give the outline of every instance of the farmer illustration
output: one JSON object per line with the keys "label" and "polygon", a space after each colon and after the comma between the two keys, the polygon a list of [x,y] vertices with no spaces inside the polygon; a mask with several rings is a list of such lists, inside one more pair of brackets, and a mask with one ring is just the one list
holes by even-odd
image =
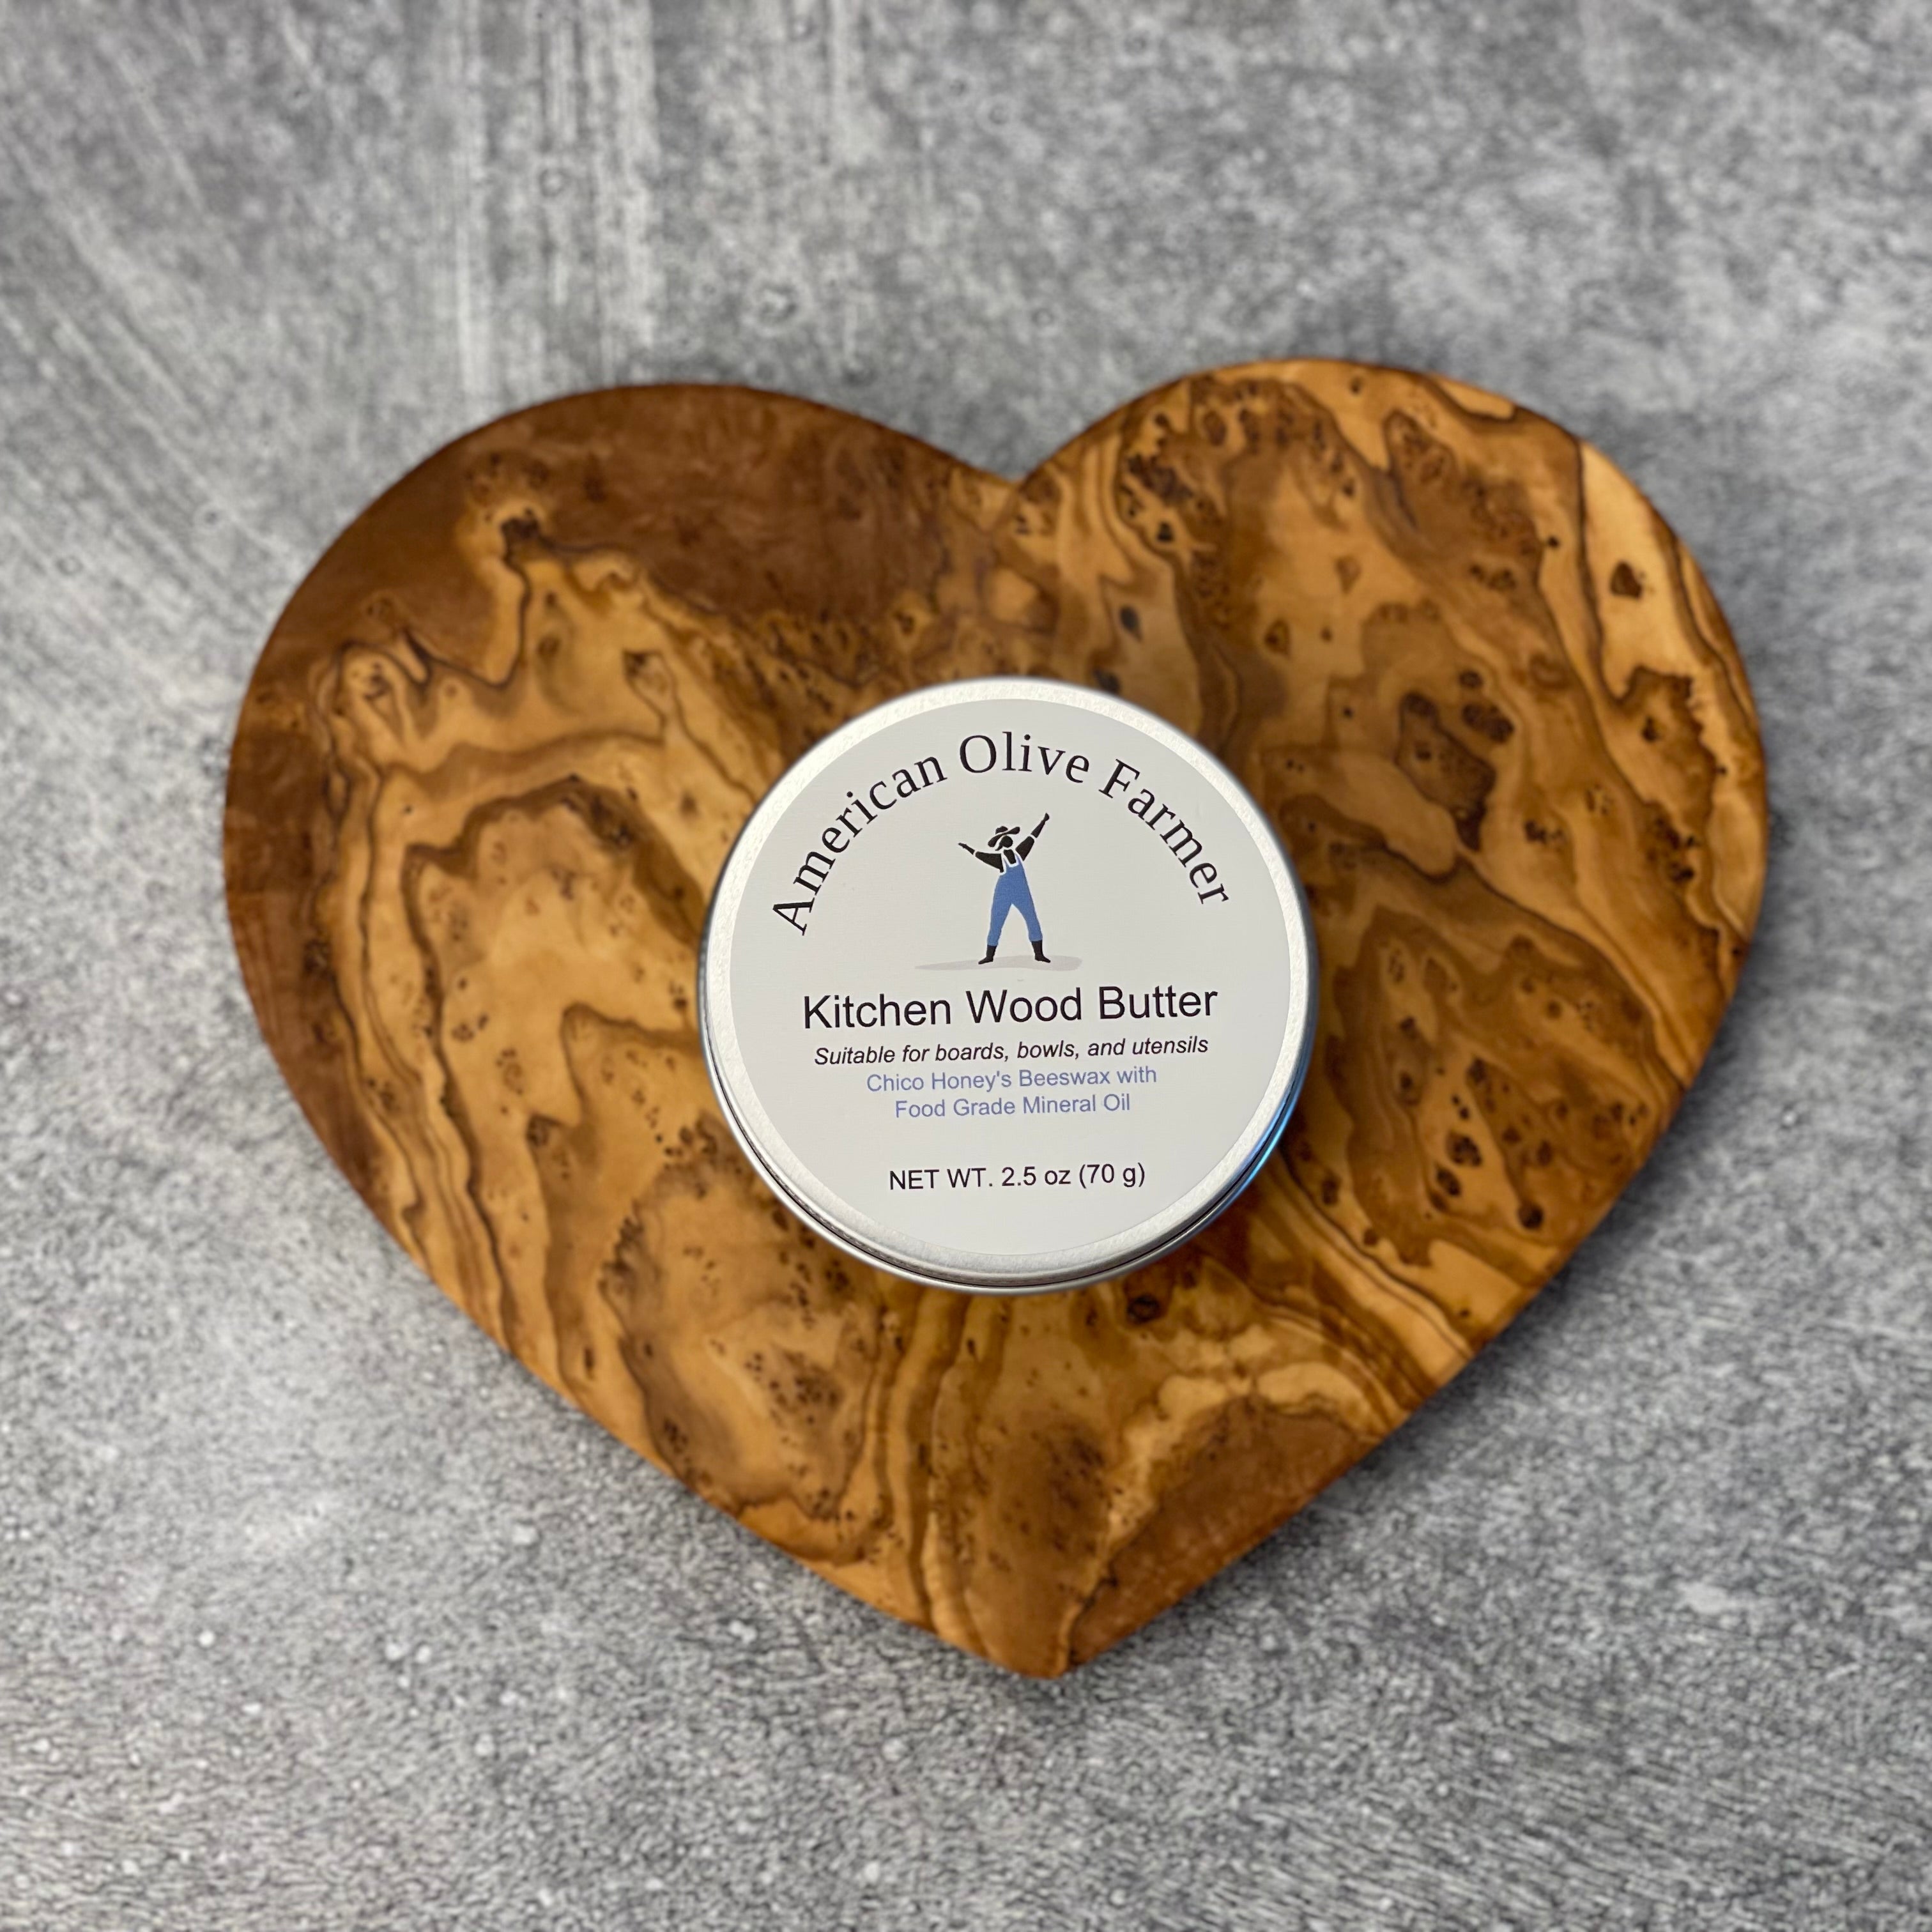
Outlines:
{"label": "farmer illustration", "polygon": [[990,850],[980,850],[960,841],[960,848],[995,870],[999,875],[994,890],[986,950],[980,964],[994,961],[1001,931],[1010,912],[1017,908],[1023,920],[1036,962],[1051,963],[1043,950],[1042,934],[1023,864],[1051,817],[1047,813],[1024,838],[1019,837],[1019,827],[998,825],[989,839]]}

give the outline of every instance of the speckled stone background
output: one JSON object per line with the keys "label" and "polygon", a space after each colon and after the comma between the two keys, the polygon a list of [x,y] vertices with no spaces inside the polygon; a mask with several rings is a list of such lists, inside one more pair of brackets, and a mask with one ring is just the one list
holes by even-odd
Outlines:
{"label": "speckled stone background", "polygon": [[[0,52],[0,1927],[61,1932],[463,1928],[1900,1928],[1932,1919],[1932,1155],[1927,1117],[1932,1022],[1932,20],[1918,0],[1528,0],[1260,4],[270,4],[270,0],[5,0]],[[1458,1384],[1262,1551],[1084,1674],[1046,1688],[998,1675],[846,1601],[630,1457],[494,1350],[395,1252],[315,1145],[254,1032],[224,929],[217,842],[226,738],[250,663],[279,606],[331,535],[378,488],[455,432],[549,393],[631,378],[743,379],[835,401],[1013,472],[1136,390],[1194,365],[1294,352],[1429,365],[1520,397],[1594,439],[1646,485],[1702,558],[1748,654],[1772,760],[1774,864],[1758,952],[1711,1065],[1653,1166],[1568,1273]]]}

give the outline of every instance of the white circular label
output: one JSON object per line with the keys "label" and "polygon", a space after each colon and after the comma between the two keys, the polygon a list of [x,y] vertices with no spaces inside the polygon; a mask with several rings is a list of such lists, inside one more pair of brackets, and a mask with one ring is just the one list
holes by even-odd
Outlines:
{"label": "white circular label", "polygon": [[706,1049],[734,1128],[766,1174],[834,1239],[914,1277],[978,1286],[1037,1286],[1106,1276],[1159,1251],[1225,1205],[1278,1132],[1300,1075],[1312,1024],[1311,954],[1305,909],[1276,838],[1235,780],[1189,739],[1138,709],[1073,686],[1003,679],[940,687],[879,708],[827,740],[795,766],[756,812],[719,881],[700,977]]}

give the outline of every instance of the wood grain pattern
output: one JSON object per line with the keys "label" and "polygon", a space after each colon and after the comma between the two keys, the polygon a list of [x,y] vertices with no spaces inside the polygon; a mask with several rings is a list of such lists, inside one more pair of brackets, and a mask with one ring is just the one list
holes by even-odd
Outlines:
{"label": "wood grain pattern", "polygon": [[[1016,1670],[1053,1675],[1115,1642],[1266,1534],[1406,1417],[1508,1322],[1613,1202],[1672,1115],[1736,985],[1762,890],[1766,826],[1762,754],[1743,668],[1697,567],[1628,478],[1551,422],[1456,384],[1361,365],[1300,362],[1193,376],[1126,406],[1013,486],[879,427],[800,401],[724,388],[631,389],[566,400],[503,420],[442,451],[364,513],[298,592],[262,656],[237,728],[226,836],[230,910],[246,979],[269,1044],[324,1144],[398,1240],[485,1330],[614,1433],[744,1523],[866,1601]],[[997,670],[1088,680],[1157,710],[1223,757],[1280,826],[1310,890],[1322,959],[1322,1036],[1282,1153],[1233,1210],[1187,1250],[1120,1282],[1016,1301],[912,1288],[812,1238],[755,1181],[721,1123],[693,1026],[694,949],[709,890],[740,823],[785,764],[835,724],[916,685]]]}

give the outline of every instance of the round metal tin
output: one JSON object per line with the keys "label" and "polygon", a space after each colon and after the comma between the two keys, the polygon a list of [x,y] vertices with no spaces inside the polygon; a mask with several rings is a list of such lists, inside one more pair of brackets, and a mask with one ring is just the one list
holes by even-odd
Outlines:
{"label": "round metal tin", "polygon": [[1300,886],[1271,826],[1232,774],[1190,738],[1140,707],[1080,686],[1002,677],[940,686],[880,705],[826,737],[784,774],[747,820],[714,891],[698,964],[698,1019],[706,1061],[730,1127],[758,1173],[810,1227],[857,1257],[920,1283],[1015,1294],[1083,1286],[1125,1274],[1186,1242],[1229,1206],[1274,1150],[1299,1092],[1314,1035],[1316,979],[1312,932]]}

